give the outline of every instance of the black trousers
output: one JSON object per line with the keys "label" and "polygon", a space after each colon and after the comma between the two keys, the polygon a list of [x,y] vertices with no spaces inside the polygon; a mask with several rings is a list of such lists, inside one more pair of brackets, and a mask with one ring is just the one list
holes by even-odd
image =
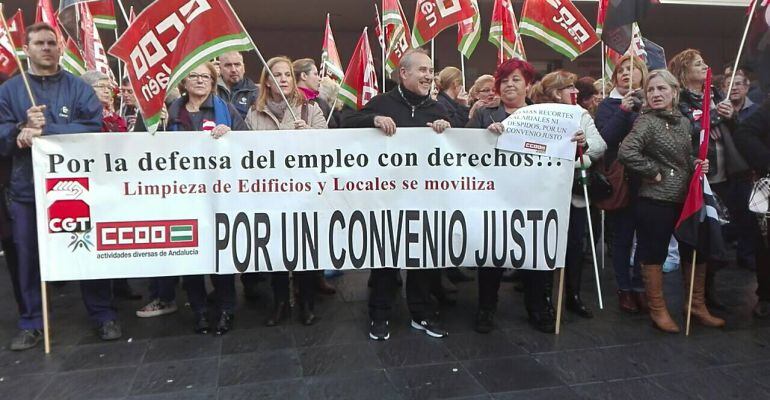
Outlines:
{"label": "black trousers", "polygon": [[489,311],[495,311],[498,303],[498,293],[503,273],[506,270],[502,268],[484,267],[478,267],[478,301],[480,310]]}
{"label": "black trousers", "polygon": [[547,310],[546,295],[550,295],[552,288],[553,277],[554,271],[525,270],[519,270],[524,284],[524,300],[527,311],[531,313],[546,312]]}
{"label": "black trousers", "polygon": [[580,295],[582,273],[584,266],[584,248],[585,238],[587,234],[587,225],[588,221],[587,216],[586,209],[571,206],[569,223],[566,255],[565,286],[566,294],[569,296]]}
{"label": "black trousers", "polygon": [[[369,313],[372,320],[380,321],[391,319],[393,305],[397,288],[397,275],[400,269],[392,268],[384,268],[380,269],[371,269],[370,274],[371,289],[369,300]],[[435,281],[440,278],[441,269],[427,269],[423,270],[407,270],[406,289],[407,304],[412,318],[416,320],[425,319],[431,314],[431,288]]]}
{"label": "black trousers", "polygon": [[[324,271],[302,271],[300,272],[293,272],[293,276],[294,284],[297,285],[300,303],[313,305],[318,283],[318,276]],[[275,272],[271,274],[271,284],[273,291],[275,302],[289,302],[289,272]]]}
{"label": "black trousers", "polygon": [[[227,275],[221,275],[213,274],[209,276],[215,291],[218,304],[218,311],[224,312],[233,313],[236,305],[235,282],[235,275],[231,274]],[[185,287],[192,311],[197,314],[202,314],[207,312],[207,294],[204,281],[205,275],[184,276],[183,283]]]}

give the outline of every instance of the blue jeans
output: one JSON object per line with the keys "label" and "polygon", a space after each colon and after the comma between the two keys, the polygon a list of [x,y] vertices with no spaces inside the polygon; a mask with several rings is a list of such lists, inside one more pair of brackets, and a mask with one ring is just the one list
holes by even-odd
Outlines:
{"label": "blue jeans", "polygon": [[632,264],[630,261],[634,235],[636,230],[635,213],[635,204],[631,203],[630,205],[622,209],[607,212],[607,216],[610,227],[612,231],[612,261],[618,289],[625,291],[633,290],[636,291],[645,291],[639,264],[635,259]]}

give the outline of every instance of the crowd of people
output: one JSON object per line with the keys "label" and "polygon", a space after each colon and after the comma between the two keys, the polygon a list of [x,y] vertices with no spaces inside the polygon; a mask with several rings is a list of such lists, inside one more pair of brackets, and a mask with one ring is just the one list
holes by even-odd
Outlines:
{"label": "crowd of people", "polygon": [[[370,100],[361,111],[350,109],[335,101],[340,84],[321,75],[313,59],[271,58],[256,83],[247,78],[242,54],[229,52],[190,71],[177,89],[169,90],[162,126],[165,131],[208,131],[214,140],[234,131],[287,130],[375,127],[390,137],[406,127],[427,127],[440,134],[452,128],[465,127],[503,134],[503,121],[521,107],[543,103],[578,104],[585,109],[572,139],[580,150],[574,165],[604,176],[612,184],[612,195],[594,203],[607,212],[613,267],[620,310],[629,314],[648,313],[655,327],[666,332],[677,333],[681,329],[669,313],[663,293],[664,265],[671,252],[672,235],[696,166],[700,165],[715,193],[723,200],[731,219],[723,228],[726,239],[735,249],[737,265],[756,271],[758,286],[754,315],[758,318],[770,317],[770,256],[765,218],[747,210],[753,180],[770,172],[770,106],[745,68],[716,77],[711,98],[703,98],[708,66],[698,50],[688,49],[672,57],[667,69],[650,71],[641,59],[628,55],[621,58],[607,82],[560,69],[543,75],[528,62],[517,59],[505,61],[490,75],[481,75],[466,93],[460,69],[448,67],[435,74],[430,56],[418,48],[403,55],[393,87]],[[22,78],[18,75],[0,85],[0,148],[5,176],[0,221],[3,248],[19,312],[18,333],[11,341],[10,350],[34,348],[41,340],[43,323],[31,151],[34,138],[44,135],[145,130],[130,83],[124,80],[118,89],[109,76],[93,70],[77,77],[59,68],[61,50],[54,29],[43,23],[27,27],[25,49],[29,62],[27,74],[36,106],[28,98]],[[369,337],[374,340],[388,340],[396,292],[404,284],[412,328],[440,339],[448,334],[439,321],[436,304],[453,304],[452,282],[474,280],[464,268],[406,270],[404,281],[398,268],[369,270]],[[192,312],[193,332],[223,335],[233,328],[237,298],[235,275],[210,275],[213,292],[207,292],[204,276],[149,278],[149,302],[135,312],[138,318],[161,317],[178,311],[176,289],[181,280]],[[480,334],[494,331],[499,288],[503,280],[517,280],[532,327],[547,334],[555,331],[554,272],[477,268],[478,304],[474,327]],[[312,325],[318,321],[314,308],[315,296],[336,292],[321,271],[240,274],[245,300],[259,299],[259,284],[270,280],[273,306],[264,325],[278,326],[290,316],[291,296],[296,296],[301,324]],[[581,277],[585,259],[588,214],[582,191],[573,188],[565,265],[566,310],[588,320],[595,315],[581,297]],[[720,284],[715,273],[732,262],[699,255],[693,264],[691,247],[678,243],[686,293],[694,264],[692,312],[695,321],[716,329],[726,322],[709,311],[721,307],[715,288]],[[116,340],[123,335],[113,300],[117,297],[141,298],[126,279],[80,281],[84,305],[102,340]],[[702,103],[711,101],[711,138],[708,159],[697,159]]]}

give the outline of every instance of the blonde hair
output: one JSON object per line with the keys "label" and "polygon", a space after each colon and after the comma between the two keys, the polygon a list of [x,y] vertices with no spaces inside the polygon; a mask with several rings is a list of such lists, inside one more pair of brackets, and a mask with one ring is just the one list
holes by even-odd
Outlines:
{"label": "blonde hair", "polygon": [[443,69],[439,72],[437,81],[439,90],[442,91],[449,90],[455,84],[462,85],[462,72],[458,68],[449,66]]}
{"label": "blonde hair", "polygon": [[667,85],[669,85],[673,92],[673,102],[672,104],[673,108],[677,108],[679,103],[680,91],[680,85],[676,77],[672,73],[667,70],[663,69],[659,69],[653,71],[648,74],[647,78],[644,83],[645,101],[647,97],[646,95],[650,81],[655,78],[659,78],[663,80]]}
{"label": "blonde hair", "polygon": [[[282,56],[274,57],[267,61],[267,68],[264,68],[261,74],[259,85],[261,89],[259,96],[256,103],[257,110],[264,110],[270,95],[271,89],[266,83],[273,83],[273,79],[268,76],[268,74],[272,74],[272,68],[279,63],[286,63],[289,69],[292,80],[293,89],[291,94],[286,98],[292,106],[300,106],[306,102],[306,99],[299,89],[297,83],[292,61],[288,57]],[[282,90],[279,88],[274,88],[277,90]]]}
{"label": "blonde hair", "polygon": [[[611,81],[610,81],[605,78],[594,81],[594,86],[599,94],[603,93],[607,96],[614,88],[614,86]],[[646,73],[647,72],[643,73],[643,78],[646,77]],[[644,82],[644,79],[641,81]]]}
{"label": "blonde hair", "polygon": [[678,80],[679,86],[686,87],[687,81],[687,73],[697,57],[702,57],[700,51],[693,49],[687,49],[675,55],[669,62],[668,69]]}
{"label": "blonde hair", "polygon": [[[646,64],[638,57],[628,54],[621,57],[617,62],[615,66],[611,77],[611,81],[614,86],[617,86],[617,78],[621,71],[622,65],[626,62],[633,60],[633,69],[641,71],[642,77],[641,81],[644,82],[649,72]],[[633,86],[633,77],[631,77],[632,81],[631,83]]]}
{"label": "blonde hair", "polygon": [[[335,103],[335,99],[337,98],[340,88],[340,84],[331,78],[326,76],[321,79],[320,84],[319,93],[319,97],[325,101],[332,107]],[[337,101],[336,104],[335,109],[341,109],[343,105],[342,101]]]}
{"label": "blonde hair", "polygon": [[553,92],[566,88],[575,84],[578,78],[574,73],[562,70],[558,70],[545,75],[539,82],[532,86],[530,97],[534,103],[551,103],[556,102],[556,98],[554,98]]}

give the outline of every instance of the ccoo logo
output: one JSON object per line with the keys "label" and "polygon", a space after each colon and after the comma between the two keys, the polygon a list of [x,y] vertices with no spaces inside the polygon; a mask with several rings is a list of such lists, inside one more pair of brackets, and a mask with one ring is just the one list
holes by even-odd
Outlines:
{"label": "ccoo logo", "polygon": [[88,178],[52,178],[46,180],[46,196],[48,205],[48,227],[50,233],[62,233],[85,232],[91,229],[89,197],[89,182]]}

